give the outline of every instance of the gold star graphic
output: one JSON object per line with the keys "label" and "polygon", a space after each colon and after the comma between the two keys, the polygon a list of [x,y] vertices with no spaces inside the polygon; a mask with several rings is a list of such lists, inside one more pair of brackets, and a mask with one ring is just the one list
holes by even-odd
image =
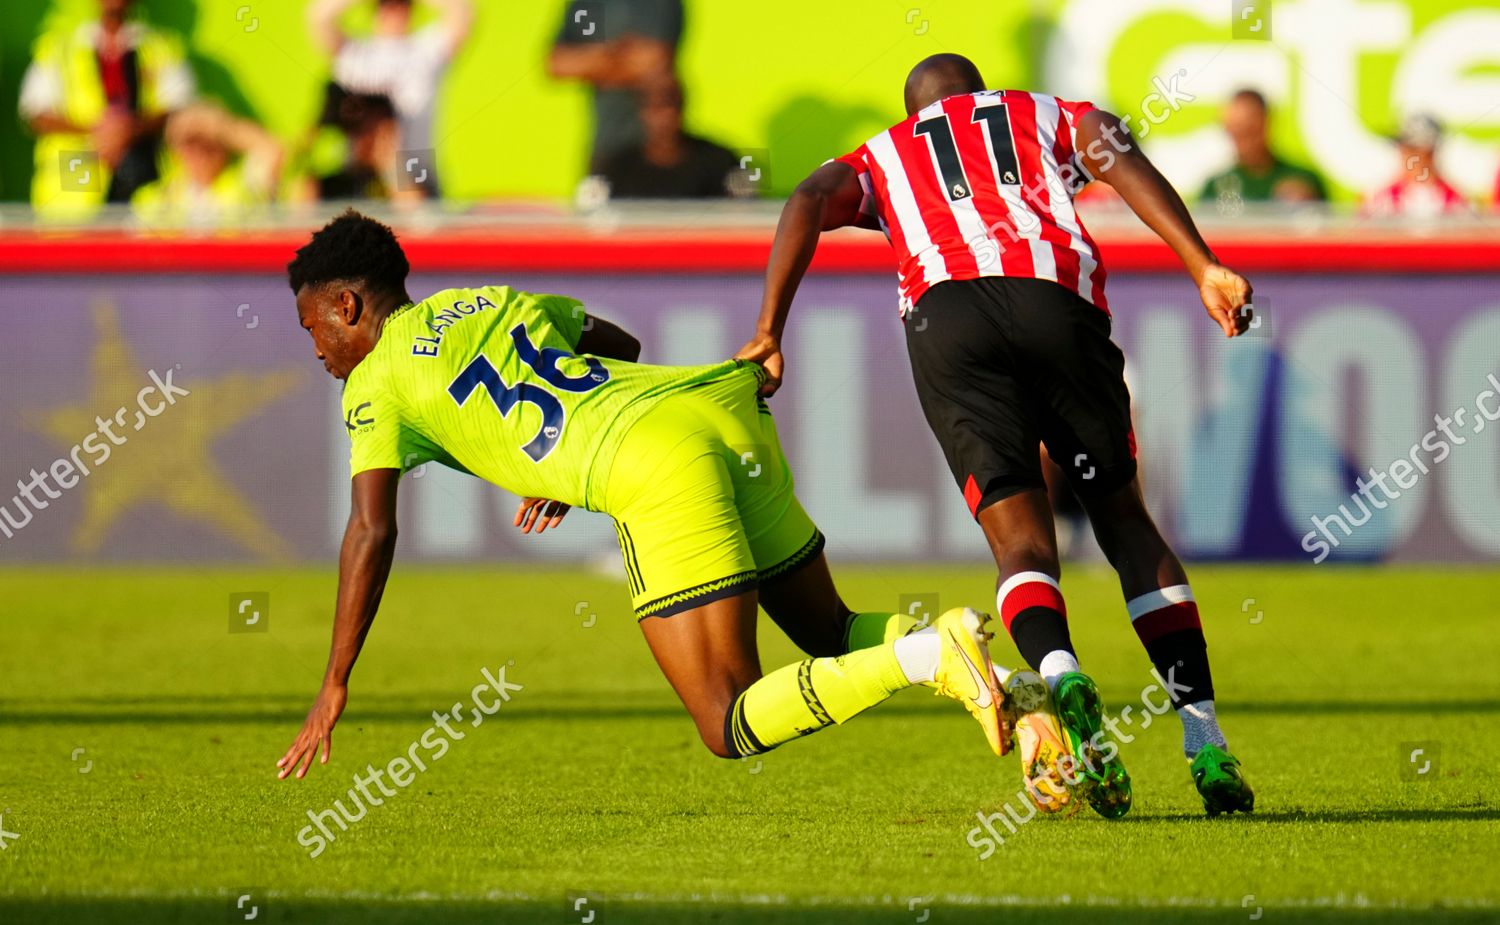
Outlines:
{"label": "gold star graphic", "polygon": [[[51,409],[36,416],[36,428],[72,452],[74,446],[99,428],[95,417],[108,419],[123,407],[125,414],[108,425],[125,442],[112,446],[110,456],[96,465],[87,451],[79,456],[90,472],[73,490],[84,492],[85,511],[69,542],[74,553],[96,554],[119,517],[142,502],[157,501],[183,519],[203,523],[261,558],[288,560],[290,548],[227,479],[213,458],[212,445],[219,436],[294,390],[305,377],[300,372],[280,371],[262,374],[229,373],[212,380],[172,381],[189,392],[167,405],[157,389],[145,402],[162,408],[156,417],[142,415],[136,394],[152,382],[149,369],[138,361],[121,333],[116,309],[106,300],[92,306],[98,340],[91,361],[91,383],[86,399]],[[159,370],[164,380],[171,370]],[[99,444],[111,444],[101,435]]]}

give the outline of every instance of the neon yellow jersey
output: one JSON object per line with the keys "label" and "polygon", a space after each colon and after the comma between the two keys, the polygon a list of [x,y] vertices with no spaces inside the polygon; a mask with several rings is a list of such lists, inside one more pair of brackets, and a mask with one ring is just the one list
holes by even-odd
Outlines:
{"label": "neon yellow jersey", "polygon": [[506,286],[475,289],[449,289],[396,311],[387,320],[375,347],[348,376],[343,393],[344,422],[351,439],[351,474],[382,467],[408,471],[431,460],[473,474],[520,496],[549,498],[596,511],[620,437],[662,397],[723,376],[738,368],[736,361],[696,367],[661,367],[573,353],[587,319],[581,303],[567,297],[526,293]]}

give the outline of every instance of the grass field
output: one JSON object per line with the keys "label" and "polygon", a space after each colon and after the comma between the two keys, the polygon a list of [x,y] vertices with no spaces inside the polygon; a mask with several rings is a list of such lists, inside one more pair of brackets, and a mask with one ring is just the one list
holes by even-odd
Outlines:
{"label": "grass field", "polygon": [[[398,563],[336,735],[333,761],[300,782],[276,780],[274,763],[296,733],[322,672],[334,585],[330,571],[0,570],[0,830],[0,922],[244,922],[234,897],[248,895],[258,921],[294,922],[596,922],[1106,922],[1499,921],[1500,747],[1493,738],[1500,718],[1500,582],[1493,572],[1199,567],[1194,574],[1215,660],[1221,718],[1259,793],[1255,816],[1205,819],[1181,758],[1178,722],[1165,716],[1122,748],[1136,781],[1134,812],[1114,824],[1089,815],[1027,822],[982,862],[968,833],[1018,791],[1016,763],[990,756],[979,731],[955,703],[910,691],[852,722],[747,762],[721,762],[703,749],[632,625],[620,580],[588,572],[418,569]],[[500,666],[523,689],[460,742],[313,858],[298,838],[309,813],[346,797],[354,775],[399,756],[447,709]],[[1076,569],[1066,579],[1075,640],[1114,708],[1137,701],[1151,678],[1109,576]],[[844,597],[863,609],[894,608],[899,594],[939,590],[945,606],[991,599],[988,569],[844,569]],[[271,594],[267,632],[229,634],[227,597],[250,588]],[[796,656],[772,631],[761,634],[768,669]],[[1016,662],[1011,643],[1002,639],[996,659]]]}

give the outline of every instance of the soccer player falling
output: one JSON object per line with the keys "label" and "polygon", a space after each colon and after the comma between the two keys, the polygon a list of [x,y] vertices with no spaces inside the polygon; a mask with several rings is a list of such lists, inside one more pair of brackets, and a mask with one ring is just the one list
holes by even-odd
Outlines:
{"label": "soccer player falling", "polygon": [[[636,364],[640,343],[571,299],[495,287],[445,290],[417,303],[406,293],[408,262],[390,228],[350,210],[313,235],[288,267],[299,317],[328,373],[344,381],[343,408],[351,444],[352,508],[342,545],[331,654],[320,691],[300,733],[278,763],[279,777],[304,776],[315,756],[329,760],[332,730],[346,705],[348,679],[378,608],[395,550],[398,482],[402,474],[431,460],[477,476],[522,496],[514,523],[526,533],[556,527],[571,505],[608,513],[616,523],[636,615],[655,658],[714,755],[745,757],[849,719],[906,687],[922,683],[960,702],[979,720],[992,750],[1005,755],[1014,738],[1041,769],[1031,795],[1042,809],[1057,810],[1073,802],[1057,762],[1064,743],[1041,676],[1023,668],[998,681],[987,650],[986,618],[970,609],[947,610],[928,627],[905,626],[895,613],[852,613],[835,590],[823,553],[824,538],[798,502],[769,408],[757,394],[767,375],[760,365],[739,360],[682,368]],[[762,676],[756,645],[757,603],[810,658]]]}
{"label": "soccer player falling", "polygon": [[1218,726],[1204,635],[1186,572],[1143,506],[1121,351],[1112,343],[1100,252],[1073,208],[1072,196],[1089,178],[1105,182],[1174,250],[1193,278],[1210,317],[1231,338],[1249,326],[1250,283],[1218,261],[1200,236],[1179,196],[1142,153],[1118,118],[1091,105],[1023,91],[989,91],[972,61],[943,53],[920,61],[905,81],[906,119],[815,171],[796,188],[781,216],[770,258],[757,336],[738,353],[767,369],[766,396],[776,391],[783,369],[780,340],[795,291],[813,256],[820,232],[847,226],[881,229],[898,254],[901,313],[919,401],[965,499],[987,539],[999,570],[997,607],[1023,658],[1044,677],[1083,772],[1082,789],[1092,808],[1108,818],[1125,814],[1131,802],[1130,780],[1116,749],[1102,739],[1102,702],[1093,680],[1081,673],[1066,620],[1056,539],[1039,460],[1039,441],[1066,472],[1120,581],[1131,622],[1172,697],[1184,730],[1184,751],[1208,814],[1253,810],[1254,795]]}

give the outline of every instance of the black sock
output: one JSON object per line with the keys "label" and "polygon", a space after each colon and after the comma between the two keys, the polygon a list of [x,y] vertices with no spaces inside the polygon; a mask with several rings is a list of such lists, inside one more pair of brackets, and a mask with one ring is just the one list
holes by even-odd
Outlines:
{"label": "black sock", "polygon": [[1127,608],[1135,629],[1161,679],[1165,682],[1175,708],[1180,709],[1184,704],[1213,699],[1214,691],[1204,635],[1196,604],[1188,585],[1178,585],[1142,595],[1128,602]]}
{"label": "black sock", "polygon": [[997,597],[1002,619],[1023,658],[1032,669],[1040,670],[1042,659],[1051,652],[1059,650],[1074,653],[1066,618],[1066,606],[1055,579],[1040,572],[1024,572],[1005,581]]}

